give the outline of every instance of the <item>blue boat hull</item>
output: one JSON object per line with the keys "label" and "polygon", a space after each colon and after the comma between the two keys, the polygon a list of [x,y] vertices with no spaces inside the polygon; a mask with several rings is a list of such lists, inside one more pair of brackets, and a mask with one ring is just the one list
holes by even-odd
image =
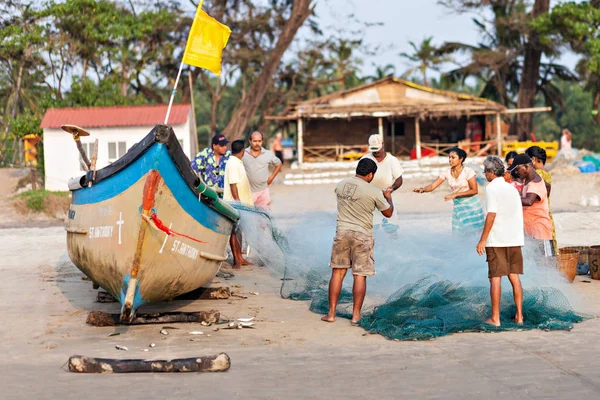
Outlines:
{"label": "blue boat hull", "polygon": [[74,190],[66,229],[69,255],[74,264],[94,282],[118,299],[122,305],[122,320],[129,321],[141,305],[172,298],[205,285],[213,279],[224,259],[229,237],[238,218],[237,212],[217,199],[213,192],[206,191],[201,195],[197,188],[201,184],[189,166],[189,162],[181,150],[172,130],[166,126],[158,126],[141,142],[132,148],[125,157],[105,169],[89,173],[80,180],[81,188]]}

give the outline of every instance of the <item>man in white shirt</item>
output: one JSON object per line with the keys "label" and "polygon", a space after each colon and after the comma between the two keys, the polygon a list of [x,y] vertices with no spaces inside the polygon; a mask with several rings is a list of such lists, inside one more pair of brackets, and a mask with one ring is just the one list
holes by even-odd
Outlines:
{"label": "man in white shirt", "polygon": [[[224,188],[224,193],[223,198],[227,201],[236,201],[253,206],[254,204],[249,181],[242,160],[245,153],[244,141],[240,140],[232,141],[231,149],[232,155],[229,159],[225,167]],[[243,265],[250,265],[243,257],[241,248],[242,238],[241,233],[237,227],[230,237],[230,245],[233,255],[234,269],[239,269]]]}
{"label": "man in white shirt", "polygon": [[523,214],[520,195],[516,189],[504,180],[504,164],[500,158],[493,156],[488,156],[484,161],[484,173],[489,183],[486,189],[486,198],[487,214],[481,238],[476,248],[479,255],[486,254],[489,269],[488,274],[492,307],[492,316],[485,323],[500,327],[500,314],[501,282],[502,276],[507,276],[513,288],[516,313],[513,321],[519,324],[523,323],[522,305],[523,293],[519,275],[523,273],[523,258],[521,248],[524,244]]}
{"label": "man in white shirt", "polygon": [[254,204],[250,185],[242,159],[245,153],[244,141],[240,140],[237,140],[233,142],[231,147],[232,155],[226,164],[224,182],[224,200],[231,201],[236,201],[253,206]]}
{"label": "man in white shirt", "polygon": [[403,177],[402,179],[403,170],[398,159],[394,156],[385,152],[383,140],[381,136],[377,134],[369,136],[369,150],[371,153],[364,155],[361,159],[367,158],[375,161],[377,167],[377,171],[371,183],[380,189],[391,193],[401,187],[403,183]]}

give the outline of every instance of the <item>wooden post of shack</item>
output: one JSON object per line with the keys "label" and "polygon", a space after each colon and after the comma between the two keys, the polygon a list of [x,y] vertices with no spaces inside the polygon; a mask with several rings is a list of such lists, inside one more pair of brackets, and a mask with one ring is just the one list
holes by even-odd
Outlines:
{"label": "wooden post of shack", "polygon": [[498,157],[502,158],[502,142],[500,113],[496,113],[496,133],[497,139],[496,137],[497,143],[497,153]]}
{"label": "wooden post of shack", "polygon": [[297,156],[298,164],[302,166],[303,160],[303,121],[301,117],[297,119],[297,129],[298,133],[297,142]]}
{"label": "wooden post of shack", "polygon": [[395,155],[395,122],[393,119],[391,125],[392,144],[392,155]]}
{"label": "wooden post of shack", "polygon": [[420,159],[421,157],[421,142],[420,133],[419,118],[417,115],[415,118],[415,136],[416,144],[415,142],[416,150],[416,159]]}

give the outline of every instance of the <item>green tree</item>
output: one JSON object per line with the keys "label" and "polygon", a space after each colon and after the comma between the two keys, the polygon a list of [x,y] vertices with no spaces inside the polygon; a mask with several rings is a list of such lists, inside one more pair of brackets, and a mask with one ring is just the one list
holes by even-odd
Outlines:
{"label": "green tree", "polygon": [[267,45],[268,53],[261,66],[261,70],[254,80],[249,90],[250,96],[245,96],[241,101],[239,106],[233,114],[223,133],[232,139],[236,139],[242,136],[244,130],[256,112],[272,85],[274,76],[284,54],[291,44],[300,28],[313,13],[315,5],[312,0],[296,0],[292,2],[287,0],[281,2],[273,0],[271,4],[272,8],[278,14],[278,18],[282,18],[282,25],[272,46]]}
{"label": "green tree", "polygon": [[[562,129],[567,128],[573,133],[573,146],[577,148],[583,148],[595,151],[600,151],[600,127],[597,125],[591,112],[591,106],[594,95],[593,91],[586,89],[585,84],[572,82],[558,81],[557,85],[564,99],[564,103],[562,108],[552,113],[541,113],[536,115],[534,119],[537,137],[546,140],[559,140]],[[539,97],[537,102],[544,102]]]}
{"label": "green tree", "polygon": [[438,71],[441,64],[451,61],[450,56],[446,54],[437,47],[432,44],[433,37],[426,37],[418,45],[411,41],[408,42],[413,49],[413,53],[400,53],[400,56],[416,64],[411,68],[405,72],[404,76],[411,76],[414,72],[419,71],[421,75],[423,84],[429,87],[429,82],[427,76],[427,70],[433,70]]}
{"label": "green tree", "polygon": [[0,163],[13,163],[18,142],[18,136],[11,131],[11,125],[21,112],[29,108],[36,110],[36,94],[40,93],[39,86],[43,81],[45,62],[39,55],[38,51],[44,40],[43,35],[43,30],[39,25],[39,19],[34,9],[27,5],[14,1],[3,5],[4,14],[0,18],[0,68],[2,80],[0,84],[0,103],[3,107],[0,137]]}
{"label": "green tree", "polygon": [[[560,93],[553,83],[555,79],[577,80],[576,76],[567,68],[552,61],[557,57],[557,49],[549,43],[539,40],[539,33],[532,25],[533,19],[548,12],[548,0],[493,0],[482,2],[467,0],[449,0],[439,2],[459,12],[491,12],[493,19],[487,23],[485,17],[472,19],[480,32],[481,42],[476,46],[460,43],[446,43],[441,50],[448,52],[463,52],[470,55],[470,59],[466,64],[444,74],[444,78],[453,81],[463,81],[469,77],[474,77],[486,83],[480,95],[497,101],[507,106],[531,107],[540,92],[549,106],[560,106]],[[529,116],[522,115],[517,118],[517,124],[513,124],[513,134],[517,134],[524,140],[531,130],[531,121]],[[546,55],[551,61],[542,63],[541,55]]]}
{"label": "green tree", "polygon": [[365,80],[370,82],[377,81],[390,76],[394,76],[396,73],[396,69],[394,65],[390,64],[388,64],[384,66],[377,66],[374,64],[372,65],[376,67],[374,74],[366,77]]}
{"label": "green tree", "polygon": [[592,102],[592,108],[596,113],[593,118],[600,127],[600,116],[598,112],[600,101],[600,0],[580,2],[566,2],[555,6],[549,14],[540,17],[532,24],[540,34],[540,41],[547,45],[568,44],[574,51],[582,56],[577,68],[577,72],[587,83],[587,88],[593,93]]}

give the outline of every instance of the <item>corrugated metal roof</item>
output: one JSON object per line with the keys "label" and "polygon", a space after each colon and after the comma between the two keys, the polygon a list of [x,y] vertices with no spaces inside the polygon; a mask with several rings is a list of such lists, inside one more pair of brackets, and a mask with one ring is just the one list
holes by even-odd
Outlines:
{"label": "corrugated metal roof", "polygon": [[[119,127],[144,126],[153,126],[157,124],[163,123],[167,111],[168,105],[141,105],[137,106],[86,107],[78,108],[52,108],[47,110],[41,123],[41,128],[59,128],[64,124],[71,124],[86,128]],[[179,104],[172,106],[169,122],[170,125],[180,125],[187,121],[191,108],[190,104]]]}

